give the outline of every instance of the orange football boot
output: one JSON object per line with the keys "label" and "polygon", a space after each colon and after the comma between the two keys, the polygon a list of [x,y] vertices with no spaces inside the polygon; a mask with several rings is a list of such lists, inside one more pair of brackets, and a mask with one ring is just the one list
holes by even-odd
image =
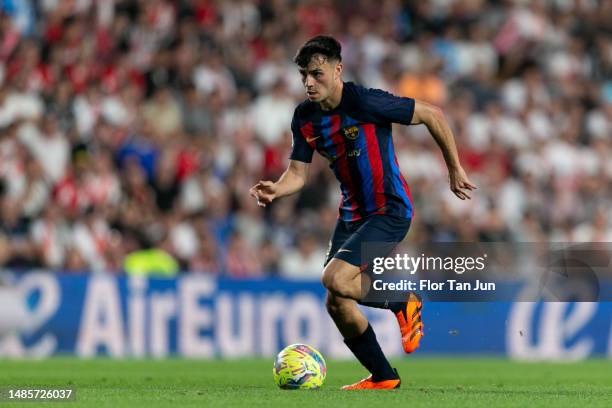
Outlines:
{"label": "orange football boot", "polygon": [[[398,378],[386,380],[375,382],[372,379],[372,374],[366,378],[354,384],[343,386],[341,390],[387,390],[396,389],[400,388],[401,380],[398,374]],[[397,376],[397,371],[394,369],[394,370]]]}
{"label": "orange football boot", "polygon": [[395,314],[401,331],[403,348],[406,353],[413,353],[419,346],[420,341],[424,333],[421,315],[422,303],[421,299],[415,292],[410,292],[405,307],[400,311]]}

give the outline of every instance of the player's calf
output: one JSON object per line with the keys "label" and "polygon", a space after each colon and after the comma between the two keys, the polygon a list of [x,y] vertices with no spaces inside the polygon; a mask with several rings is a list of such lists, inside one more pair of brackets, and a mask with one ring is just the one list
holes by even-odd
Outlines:
{"label": "player's calf", "polygon": [[326,302],[326,308],[330,316],[344,338],[350,338],[355,337],[364,332],[368,325],[368,321],[358,307],[355,301],[350,299],[339,297],[328,291]]}

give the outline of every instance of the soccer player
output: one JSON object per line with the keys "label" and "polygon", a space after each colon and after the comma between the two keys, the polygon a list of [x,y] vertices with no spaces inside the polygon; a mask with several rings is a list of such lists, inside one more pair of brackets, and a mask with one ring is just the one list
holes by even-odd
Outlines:
{"label": "soccer player", "polygon": [[[402,241],[407,233],[414,213],[409,189],[398,167],[391,132],[393,123],[408,125],[425,124],[440,148],[448,168],[451,191],[461,199],[470,199],[469,191],[476,188],[470,181],[461,166],[452,133],[440,109],[429,104],[409,98],[398,97],[381,90],[365,88],[342,80],[341,44],[331,36],[317,36],[307,41],[297,52],[294,61],[298,66],[308,98],[296,108],[292,121],[293,145],[288,168],[276,182],[260,181],[250,189],[250,193],[262,207],[281,197],[296,193],[303,187],[307,179],[309,165],[315,150],[325,157],[340,183],[342,198],[339,215],[322,275],[322,282],[327,290],[326,307],[349,348],[365,368],[371,373],[369,377],[342,389],[394,389],[400,386],[400,378],[383,353],[372,328],[356,304],[392,310],[398,320],[404,352],[411,353],[418,347],[423,333],[420,298],[411,291],[405,302],[363,302],[362,287],[369,287],[369,277],[363,272],[368,262],[362,254],[362,243],[377,242],[396,244]],[[388,253],[367,255],[385,257]]]}

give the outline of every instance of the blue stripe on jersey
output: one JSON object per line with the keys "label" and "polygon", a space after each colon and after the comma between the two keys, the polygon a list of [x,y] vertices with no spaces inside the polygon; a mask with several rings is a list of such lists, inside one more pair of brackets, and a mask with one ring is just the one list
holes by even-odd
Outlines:
{"label": "blue stripe on jersey", "polygon": [[[363,186],[362,178],[358,162],[354,157],[348,157],[348,152],[354,148],[355,144],[354,142],[347,139],[344,135],[342,135],[345,147],[345,154],[348,168],[354,190],[354,198],[358,206],[354,212],[357,213],[360,218],[367,215],[365,208],[365,193],[363,189],[358,187]],[[359,122],[347,115],[342,115],[341,124],[341,129],[351,126],[357,126]],[[347,215],[347,221],[352,219],[353,212],[349,212]]]}
{"label": "blue stripe on jersey", "polygon": [[355,150],[359,151],[358,155],[356,159],[362,180],[361,187],[364,193],[365,209],[368,212],[376,210],[375,195],[372,176],[372,170],[369,159],[365,135],[361,126],[359,126],[359,132],[358,137],[355,142]]}
{"label": "blue stripe on jersey", "polygon": [[[336,149],[331,140],[331,133],[330,135],[331,127],[331,117],[329,116],[322,116],[321,121],[321,130],[324,142],[324,147],[330,146],[330,147],[333,151],[333,156],[336,157]],[[332,143],[327,144],[329,143],[327,142],[332,142]]]}
{"label": "blue stripe on jersey", "polygon": [[359,122],[356,120],[347,115],[344,115],[344,121],[343,125],[346,126],[351,126],[358,125]]}
{"label": "blue stripe on jersey", "polygon": [[407,208],[406,209],[405,216],[411,218],[412,216],[412,207],[409,199],[403,187],[401,179],[402,176],[398,167],[395,161],[395,155],[392,140],[389,140],[388,147],[388,159],[393,173],[393,177],[392,177],[394,189],[395,189],[397,194],[401,197]]}
{"label": "blue stripe on jersey", "polygon": [[388,151],[388,144],[392,142],[391,130],[383,127],[376,126],[376,134],[378,141],[380,155],[383,168],[383,182],[385,194],[387,195],[387,207],[389,208],[396,205],[400,198],[394,194],[393,175],[389,158],[387,153]]}

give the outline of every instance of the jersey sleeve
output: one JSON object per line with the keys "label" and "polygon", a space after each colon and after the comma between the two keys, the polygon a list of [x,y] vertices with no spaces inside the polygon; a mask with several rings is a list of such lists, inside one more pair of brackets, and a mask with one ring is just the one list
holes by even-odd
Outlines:
{"label": "jersey sleeve", "polygon": [[290,157],[291,160],[302,161],[300,162],[311,163],[314,151],[314,150],[307,142],[299,127],[297,116],[297,109],[295,110],[291,125],[292,135],[292,151]]}
{"label": "jersey sleeve", "polygon": [[391,123],[397,123],[406,125],[410,125],[414,113],[415,105],[415,99],[406,97],[400,97],[379,89],[371,89],[361,88],[358,92],[363,107],[365,111],[379,121]]}

